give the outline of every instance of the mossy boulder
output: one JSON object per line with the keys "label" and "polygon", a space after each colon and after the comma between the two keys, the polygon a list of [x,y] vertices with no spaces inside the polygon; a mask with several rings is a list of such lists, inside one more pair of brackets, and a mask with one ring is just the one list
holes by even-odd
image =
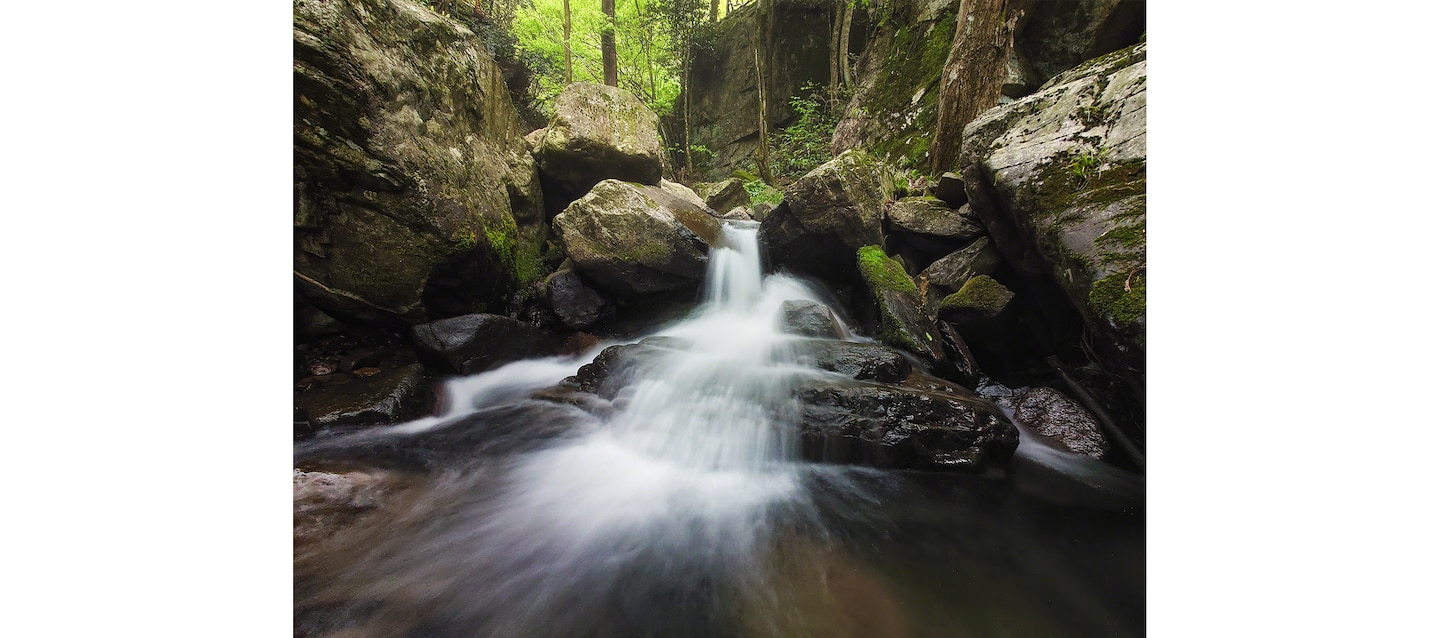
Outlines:
{"label": "mossy boulder", "polygon": [[813,170],[786,188],[782,203],[763,217],[760,232],[760,241],[774,266],[845,285],[853,281],[855,253],[861,246],[881,244],[883,207],[890,197],[892,181],[888,171],[868,153],[856,150],[846,152]]}
{"label": "mossy boulder", "polygon": [[946,296],[959,290],[967,281],[976,276],[993,274],[1001,264],[1001,256],[987,237],[980,237],[964,248],[955,251],[932,263],[915,278],[924,288],[923,292],[927,302],[927,307],[938,306],[938,302]]}
{"label": "mossy boulder", "polygon": [[1143,43],[1085,63],[1058,76],[1039,91],[1020,100],[987,111],[966,127],[961,159],[970,206],[980,215],[1006,262],[1022,275],[1049,279],[1065,296],[1095,337],[1092,344],[1111,370],[1140,387],[1144,377],[1146,209],[1146,47]]}
{"label": "mossy boulder", "polygon": [[294,271],[298,289],[316,306],[339,319],[415,323],[456,312],[503,307],[510,294],[541,276],[537,257],[547,231],[541,218],[541,197],[534,166],[521,136],[524,130],[509,97],[502,72],[479,37],[464,26],[409,0],[355,0],[351,2],[294,1]]}
{"label": "mossy boulder", "polygon": [[623,89],[590,82],[578,82],[568,86],[556,99],[554,120],[536,139],[536,156],[542,177],[571,199],[580,197],[602,180],[611,179],[654,185],[659,183],[662,175],[661,150],[657,116],[636,97]]}
{"label": "mossy boulder", "polygon": [[862,246],[856,253],[856,266],[875,306],[878,322],[877,338],[886,344],[938,362],[945,359],[939,329],[920,311],[921,299],[917,288],[899,261],[886,255],[879,246]]}
{"label": "mossy boulder", "polygon": [[555,218],[554,225],[570,258],[581,273],[605,292],[624,298],[697,289],[705,277],[710,247],[720,238],[720,225],[715,218],[659,187],[634,184],[615,180],[605,180],[596,185],[588,194],[571,204]]}
{"label": "mossy boulder", "polygon": [[1014,297],[1014,293],[988,275],[980,275],[969,279],[957,292],[944,297],[939,306],[939,312],[942,317],[949,318],[961,316],[972,316],[980,318],[991,319],[999,316]]}

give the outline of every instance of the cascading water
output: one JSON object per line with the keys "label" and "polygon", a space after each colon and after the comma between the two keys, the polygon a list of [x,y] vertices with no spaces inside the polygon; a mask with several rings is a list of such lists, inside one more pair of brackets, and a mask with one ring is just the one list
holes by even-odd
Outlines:
{"label": "cascading water", "polygon": [[[912,563],[912,542],[894,543],[894,523],[879,522],[886,495],[903,504],[890,476],[873,470],[812,465],[796,459],[795,383],[815,371],[794,356],[794,336],[781,331],[782,303],[795,298],[824,303],[822,296],[796,277],[762,274],[756,224],[731,222],[723,228],[723,244],[712,249],[703,303],[693,316],[645,340],[654,350],[619,379],[612,410],[601,416],[575,409],[562,414],[571,437],[431,474],[382,520],[297,557],[297,633],[381,636],[856,636],[951,635],[974,619],[953,620],[918,598],[908,608],[893,601],[901,590],[873,570],[856,566],[865,556],[923,573],[934,554]],[[579,358],[526,361],[448,383],[446,413],[361,435],[368,440],[442,434],[479,415],[525,420],[506,411],[525,404],[529,393],[555,384],[598,355],[599,347]],[[1000,606],[1010,604],[984,589],[966,596]],[[993,532],[966,518],[959,537]],[[935,634],[914,630],[921,621],[941,623]],[[1054,626],[1041,623],[1024,636],[1054,633]],[[502,438],[508,430],[495,426],[483,435]],[[982,575],[989,566],[982,561],[968,573]],[[1109,630],[1113,621],[1085,619]],[[1006,565],[1031,559],[1001,556]]]}

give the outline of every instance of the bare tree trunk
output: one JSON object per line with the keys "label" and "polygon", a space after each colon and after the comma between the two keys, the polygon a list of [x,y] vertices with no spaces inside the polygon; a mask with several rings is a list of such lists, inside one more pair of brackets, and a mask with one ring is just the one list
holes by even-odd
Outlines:
{"label": "bare tree trunk", "polygon": [[601,10],[607,17],[608,22],[604,27],[601,34],[601,43],[604,84],[614,87],[618,85],[618,69],[615,36],[615,0],[601,0]]}
{"label": "bare tree trunk", "polygon": [[564,57],[565,72],[564,77],[566,85],[573,83],[571,41],[572,30],[570,0],[564,0],[563,7]]}
{"label": "bare tree trunk", "polygon": [[850,68],[849,51],[850,47],[851,27],[853,23],[854,9],[849,2],[845,0],[842,4],[843,14],[842,26],[839,44],[839,58],[841,79],[844,87],[848,89],[853,88],[853,81]]}
{"label": "bare tree trunk", "polygon": [[832,19],[832,26],[830,38],[830,45],[831,55],[829,72],[829,97],[832,102],[837,99],[840,80],[840,60],[843,55],[840,48],[841,23],[845,9],[850,0],[834,0]]}
{"label": "bare tree trunk", "polygon": [[720,0],[711,0],[710,13],[710,21],[713,23],[718,21],[718,17]]}
{"label": "bare tree trunk", "polygon": [[655,73],[650,46],[650,42],[653,38],[651,23],[643,18],[642,13],[642,9],[640,0],[635,0],[636,19],[641,21],[645,26],[645,38],[642,43],[642,47],[645,57],[649,80],[649,95],[651,101],[658,100],[658,93],[656,88]]}
{"label": "bare tree trunk", "polygon": [[684,132],[685,178],[689,179],[693,176],[694,166],[691,148],[691,85],[690,81],[691,75],[691,55],[688,41],[684,49],[685,53],[683,58],[682,81]]}
{"label": "bare tree trunk", "polygon": [[955,169],[958,160],[964,126],[985,110],[997,104],[1006,74],[1006,65],[1013,41],[1016,19],[1006,20],[1007,0],[966,0],[961,7],[954,40],[942,71],[937,123],[930,150],[931,158],[930,171],[936,174]]}
{"label": "bare tree trunk", "polygon": [[760,0],[757,15],[759,26],[755,42],[756,85],[757,84],[759,136],[757,147],[757,161],[760,177],[768,184],[774,185],[775,181],[770,165],[769,142],[769,103],[768,96],[770,41],[770,35],[773,22],[773,0]]}

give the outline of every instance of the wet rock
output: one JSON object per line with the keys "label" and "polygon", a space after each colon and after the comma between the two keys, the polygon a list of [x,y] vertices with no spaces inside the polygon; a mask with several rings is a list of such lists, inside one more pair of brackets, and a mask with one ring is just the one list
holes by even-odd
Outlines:
{"label": "wet rock", "polygon": [[782,303],[781,312],[781,328],[788,333],[804,336],[840,339],[845,337],[845,332],[832,311],[823,304],[805,300],[787,300]]}
{"label": "wet rock", "polygon": [[820,369],[844,375],[853,379],[886,382],[899,382],[911,375],[912,367],[906,357],[894,349],[873,343],[827,340],[806,340],[795,343],[792,347],[797,360],[803,364],[815,366]]}
{"label": "wet rock", "polygon": [[628,297],[698,288],[705,276],[709,250],[720,234],[720,223],[704,211],[691,208],[687,203],[657,187],[645,187],[615,180],[606,180],[596,185],[588,194],[568,206],[554,221],[568,254],[578,270],[607,293]]}
{"label": "wet rock", "polygon": [[391,474],[383,471],[351,472],[340,473],[294,469],[293,474],[293,513],[294,543],[297,550],[333,534],[338,530],[353,524],[385,503],[395,491]]}
{"label": "wet rock", "polygon": [[856,263],[878,314],[878,337],[882,342],[937,362],[946,359],[933,322],[920,311],[921,302],[917,288],[900,263],[887,255],[877,246],[864,246],[856,252]]}
{"label": "wet rock", "polygon": [[736,178],[730,178],[719,182],[705,182],[697,184],[695,188],[696,193],[703,197],[708,206],[717,211],[728,211],[736,207],[749,208],[752,204],[751,196],[740,179]]}
{"label": "wet rock", "polygon": [[576,330],[583,329],[590,326],[600,319],[607,305],[606,300],[597,292],[588,286],[572,268],[563,267],[548,277],[545,283],[549,303],[552,310],[565,326]]}
{"label": "wet rock", "polygon": [[855,381],[842,383],[809,383],[797,393],[801,402],[800,433],[802,456],[808,460],[901,469],[981,471],[1008,460],[1018,445],[1017,430],[993,405],[956,386],[949,393],[893,385]]}
{"label": "wet rock", "polygon": [[543,333],[531,326],[507,317],[479,313],[455,317],[417,326],[412,329],[412,337],[422,359],[451,372],[469,375],[485,371],[516,360],[553,354],[553,349]]}
{"label": "wet rock", "polygon": [[660,183],[662,172],[657,116],[637,98],[626,90],[590,82],[578,82],[569,85],[556,99],[554,120],[538,138],[536,157],[542,176],[574,199],[583,195],[602,180],[611,179],[653,185]]}
{"label": "wet rock", "polygon": [[313,429],[343,425],[376,425],[402,422],[418,416],[428,404],[429,389],[424,368],[417,363],[404,367],[367,376],[352,378],[346,383],[318,385],[295,396],[295,407],[306,414],[307,421]]}
{"label": "wet rock", "polygon": [[1108,444],[1095,417],[1079,404],[1055,390],[1045,387],[1037,387],[1027,391],[1014,402],[1014,423],[1031,428],[1040,434],[1057,441],[1070,451],[1099,459],[1106,453]]}
{"label": "wet rock", "polygon": [[983,234],[984,228],[967,208],[963,207],[959,210],[952,209],[942,200],[930,197],[908,197],[892,203],[888,208],[887,215],[893,229],[897,229],[913,233],[940,237],[957,242],[969,241]]}
{"label": "wet rock", "polygon": [[863,151],[853,150],[844,153],[802,177],[785,189],[783,203],[763,218],[758,239],[774,266],[847,286],[853,278],[855,252],[859,247],[882,243],[882,207],[889,197],[891,177],[878,161]]}

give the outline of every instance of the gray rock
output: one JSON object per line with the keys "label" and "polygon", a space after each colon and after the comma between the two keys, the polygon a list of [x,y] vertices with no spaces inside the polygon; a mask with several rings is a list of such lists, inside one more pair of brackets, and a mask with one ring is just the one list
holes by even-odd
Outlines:
{"label": "gray rock", "polygon": [[760,242],[775,266],[838,283],[847,283],[853,279],[855,253],[862,246],[882,243],[882,205],[888,200],[892,178],[879,162],[863,151],[853,150],[844,153],[807,174],[785,189],[783,202],[761,221]]}
{"label": "gray rock", "polygon": [[751,196],[744,186],[744,182],[737,178],[730,178],[719,182],[697,184],[695,190],[712,209],[719,211],[727,211],[736,207],[750,207],[752,203]]}
{"label": "gray rock", "polygon": [[454,372],[468,375],[485,371],[516,360],[554,354],[554,350],[543,333],[529,325],[507,317],[477,313],[442,320],[412,327],[412,337],[422,359]]}
{"label": "gray rock", "polygon": [[940,177],[933,190],[934,196],[943,201],[952,208],[958,209],[969,201],[964,189],[964,183],[960,176],[952,172],[945,172]]}
{"label": "gray rock", "polygon": [[567,327],[578,330],[591,326],[599,320],[607,304],[606,300],[597,292],[590,288],[573,269],[563,267],[546,279],[547,298],[554,313]]}
{"label": "gray rock", "polygon": [[623,89],[589,82],[578,82],[570,85],[556,98],[554,119],[537,141],[536,157],[542,175],[572,197],[580,197],[600,181],[610,179],[654,185],[659,183],[662,175],[661,154],[657,116],[636,97]]}
{"label": "gray rock", "polygon": [[908,359],[898,351],[877,343],[828,340],[805,340],[794,343],[791,347],[796,360],[806,365],[810,365],[857,380],[897,383],[906,379],[913,369]]}
{"label": "gray rock", "polygon": [[730,209],[719,217],[723,219],[746,221],[755,221],[746,207],[740,207],[738,206]]}
{"label": "gray rock", "polygon": [[971,217],[968,209],[964,208],[957,210],[950,208],[947,203],[937,198],[929,197],[908,197],[894,202],[888,207],[887,216],[893,228],[919,234],[941,237],[960,242],[968,241],[983,234],[985,230],[979,222]]}
{"label": "gray rock", "polygon": [[804,336],[840,339],[845,337],[845,332],[831,310],[822,304],[806,300],[785,300],[781,307],[781,328],[788,333]]}
{"label": "gray rock", "polygon": [[1026,392],[1015,401],[1014,412],[1014,424],[1031,428],[1040,434],[1058,442],[1071,451],[1099,459],[1105,454],[1108,444],[1095,417],[1079,404],[1055,390],[1045,387],[1036,387]]}
{"label": "gray rock", "polygon": [[616,180],[606,180],[596,185],[588,194],[571,204],[555,218],[553,223],[577,269],[604,291],[624,298],[697,288],[704,279],[710,246],[719,239],[720,223],[706,212],[694,208],[689,202],[658,187],[640,186]]}
{"label": "gray rock", "polygon": [[993,273],[1001,262],[1000,256],[987,237],[981,237],[965,247],[937,260],[920,273],[917,279],[927,282],[931,293],[942,292],[946,294],[957,291],[968,280],[977,275]]}

